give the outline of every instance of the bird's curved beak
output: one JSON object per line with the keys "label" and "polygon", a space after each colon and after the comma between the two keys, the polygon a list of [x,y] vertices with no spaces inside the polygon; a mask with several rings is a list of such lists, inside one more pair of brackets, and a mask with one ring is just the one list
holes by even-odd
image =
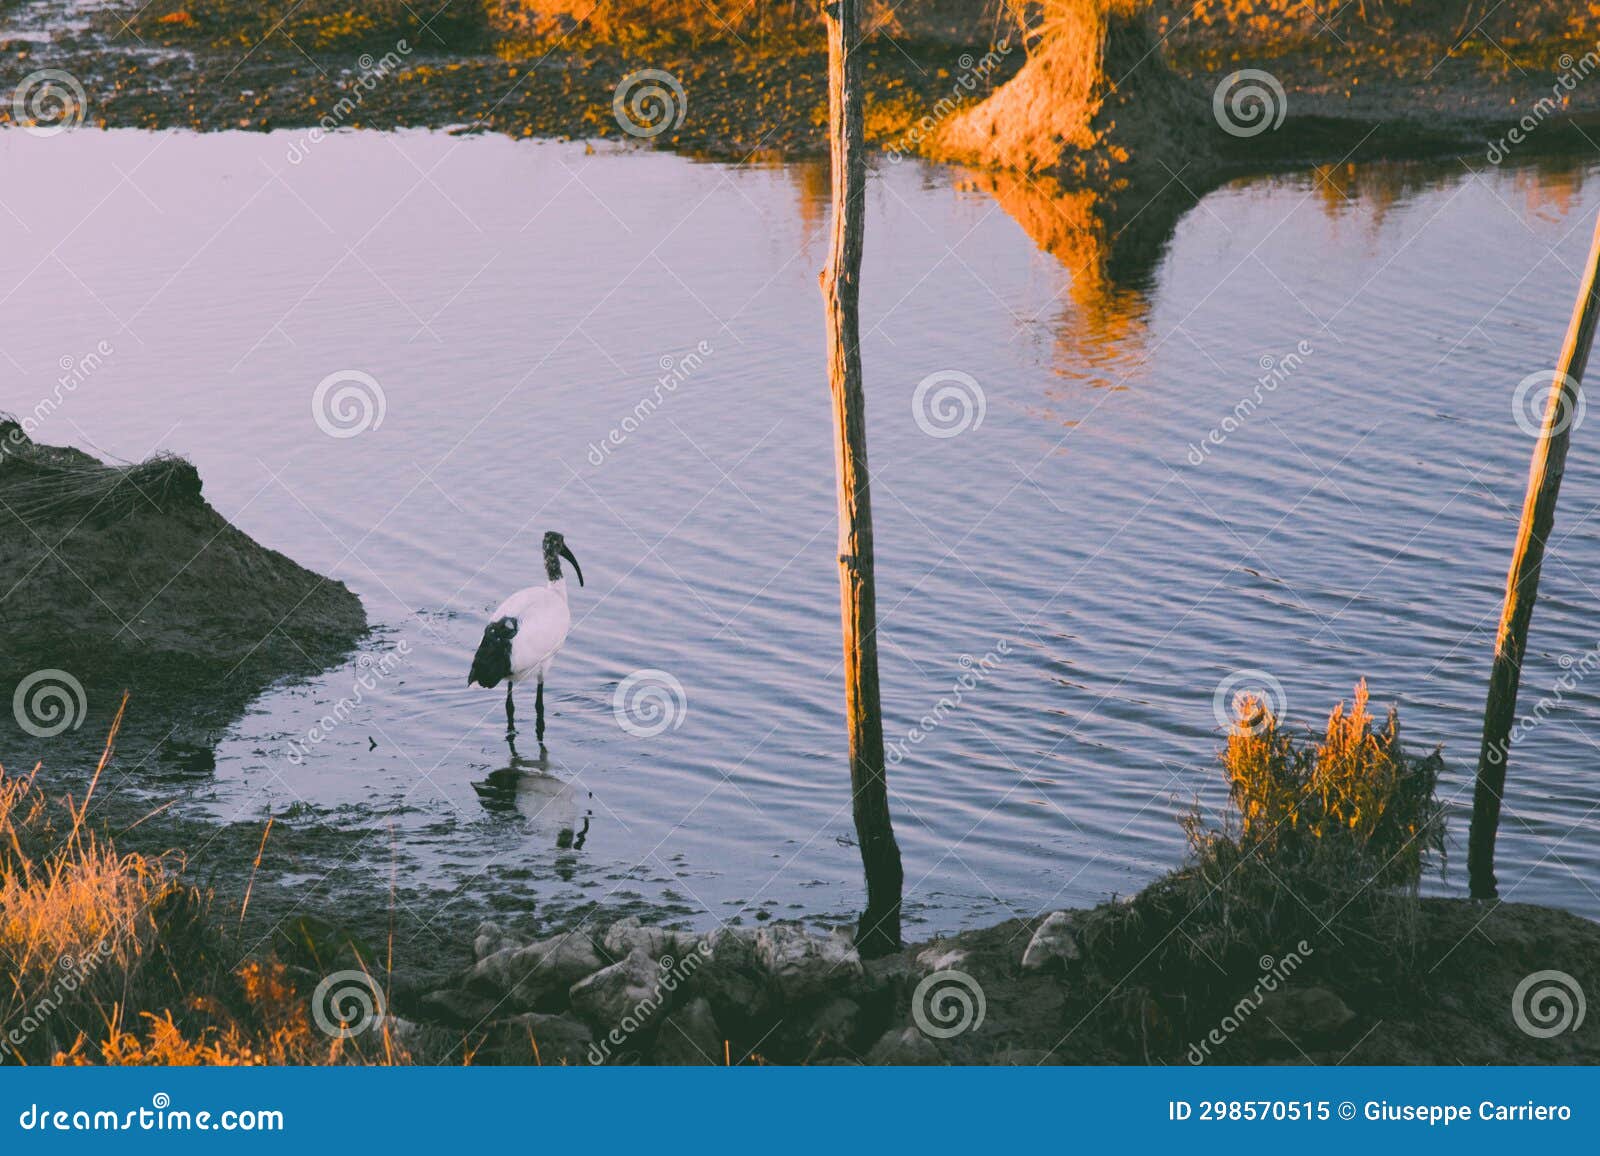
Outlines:
{"label": "bird's curved beak", "polygon": [[568,547],[563,543],[560,548],[559,553],[565,560],[571,564],[573,568],[580,586],[584,586],[584,581],[581,569],[577,560]]}

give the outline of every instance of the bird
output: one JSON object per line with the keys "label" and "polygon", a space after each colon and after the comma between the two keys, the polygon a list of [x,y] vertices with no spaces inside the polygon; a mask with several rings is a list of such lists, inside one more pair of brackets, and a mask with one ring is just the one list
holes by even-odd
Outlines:
{"label": "bird", "polygon": [[544,736],[544,683],[553,663],[565,642],[571,622],[566,581],[562,569],[562,559],[570,563],[581,588],[584,583],[581,567],[560,532],[548,531],[543,535],[542,550],[546,581],[542,584],[520,590],[505,599],[493,613],[474,656],[467,682],[491,689],[505,680],[507,734],[515,734],[513,686],[530,678],[536,678],[536,737],[542,747]]}

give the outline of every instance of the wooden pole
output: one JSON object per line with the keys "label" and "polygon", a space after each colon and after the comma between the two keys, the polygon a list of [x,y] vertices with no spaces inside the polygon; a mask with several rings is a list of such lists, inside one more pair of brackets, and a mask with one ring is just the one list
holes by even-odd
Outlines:
{"label": "wooden pole", "polygon": [[865,158],[863,136],[860,0],[824,0],[823,11],[829,44],[830,144],[832,167],[832,232],[827,266],[820,276],[827,317],[827,352],[834,417],[839,516],[839,554],[843,647],[854,820],[864,866],[868,902],[857,932],[857,947],[865,957],[881,956],[899,949],[903,871],[888,806],[877,656],[873,543],[862,372],[859,345],[859,281],[864,235]]}
{"label": "wooden pole", "polygon": [[1578,391],[1600,316],[1597,276],[1600,272],[1600,224],[1598,220],[1581,286],[1547,403],[1539,438],[1535,444],[1526,495],[1509,572],[1486,705],[1469,840],[1468,864],[1470,893],[1475,898],[1485,899],[1497,896],[1494,853],[1522,663],[1537,594],[1545,548],[1551,529],[1568,449],[1570,428],[1579,403]]}

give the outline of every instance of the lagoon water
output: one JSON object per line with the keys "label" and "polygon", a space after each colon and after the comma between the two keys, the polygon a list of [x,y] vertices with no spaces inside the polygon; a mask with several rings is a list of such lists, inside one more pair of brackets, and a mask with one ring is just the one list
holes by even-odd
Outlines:
{"label": "lagoon water", "polygon": [[[820,166],[725,166],[643,151],[432,133],[158,135],[82,130],[47,139],[0,132],[0,409],[31,412],[68,364],[104,343],[109,350],[48,416],[36,437],[131,461],[165,449],[194,459],[215,507],[257,539],[356,589],[378,629],[348,666],[271,690],[217,739],[208,773],[175,778],[129,759],[127,786],[191,815],[258,831],[267,817],[371,837],[342,845],[343,883],[317,886],[333,863],[266,856],[261,877],[336,905],[337,887],[393,881],[424,927],[442,907],[661,908],[696,924],[764,915],[844,920],[860,903],[841,719],[831,432],[816,274],[824,259],[827,180]],[[1377,703],[1398,702],[1410,742],[1444,745],[1454,861],[1433,890],[1460,892],[1470,778],[1499,597],[1532,444],[1512,414],[1517,383],[1555,360],[1600,196],[1584,167],[1477,169],[1451,164],[1366,166],[1253,179],[1215,191],[1177,223],[1169,245],[1114,281],[1077,205],[952,171],[886,163],[872,176],[863,302],[886,715],[911,936],[1128,894],[1181,859],[1180,814],[1220,804],[1218,687],[1278,686],[1289,721],[1312,726],[1364,675]],[[1524,681],[1524,707],[1551,700],[1514,755],[1501,844],[1502,893],[1600,917],[1600,684],[1551,689],[1600,643],[1600,425],[1576,432]],[[486,612],[539,574],[539,534],[562,529],[589,582],[573,592],[574,630],[550,684],[547,758],[527,735],[508,751],[500,695],[464,685]],[[617,720],[616,691],[639,671],[668,715]],[[47,754],[5,730],[7,766]]]}

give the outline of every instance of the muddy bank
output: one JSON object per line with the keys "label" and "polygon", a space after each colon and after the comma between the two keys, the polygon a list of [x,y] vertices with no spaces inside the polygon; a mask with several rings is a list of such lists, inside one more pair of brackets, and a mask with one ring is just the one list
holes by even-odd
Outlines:
{"label": "muddy bank", "polygon": [[[222,700],[240,703],[278,677],[320,670],[347,652],[368,626],[361,602],[344,584],[316,575],[237,530],[206,502],[198,471],[184,459],[163,455],[137,465],[113,467],[79,450],[35,444],[15,420],[0,418],[0,535],[8,544],[0,560],[0,661],[18,677],[40,670],[64,672],[85,687],[127,689],[142,701],[201,694],[212,709]],[[40,719],[29,733],[56,732],[51,719]],[[82,707],[65,706],[82,721]]]}

